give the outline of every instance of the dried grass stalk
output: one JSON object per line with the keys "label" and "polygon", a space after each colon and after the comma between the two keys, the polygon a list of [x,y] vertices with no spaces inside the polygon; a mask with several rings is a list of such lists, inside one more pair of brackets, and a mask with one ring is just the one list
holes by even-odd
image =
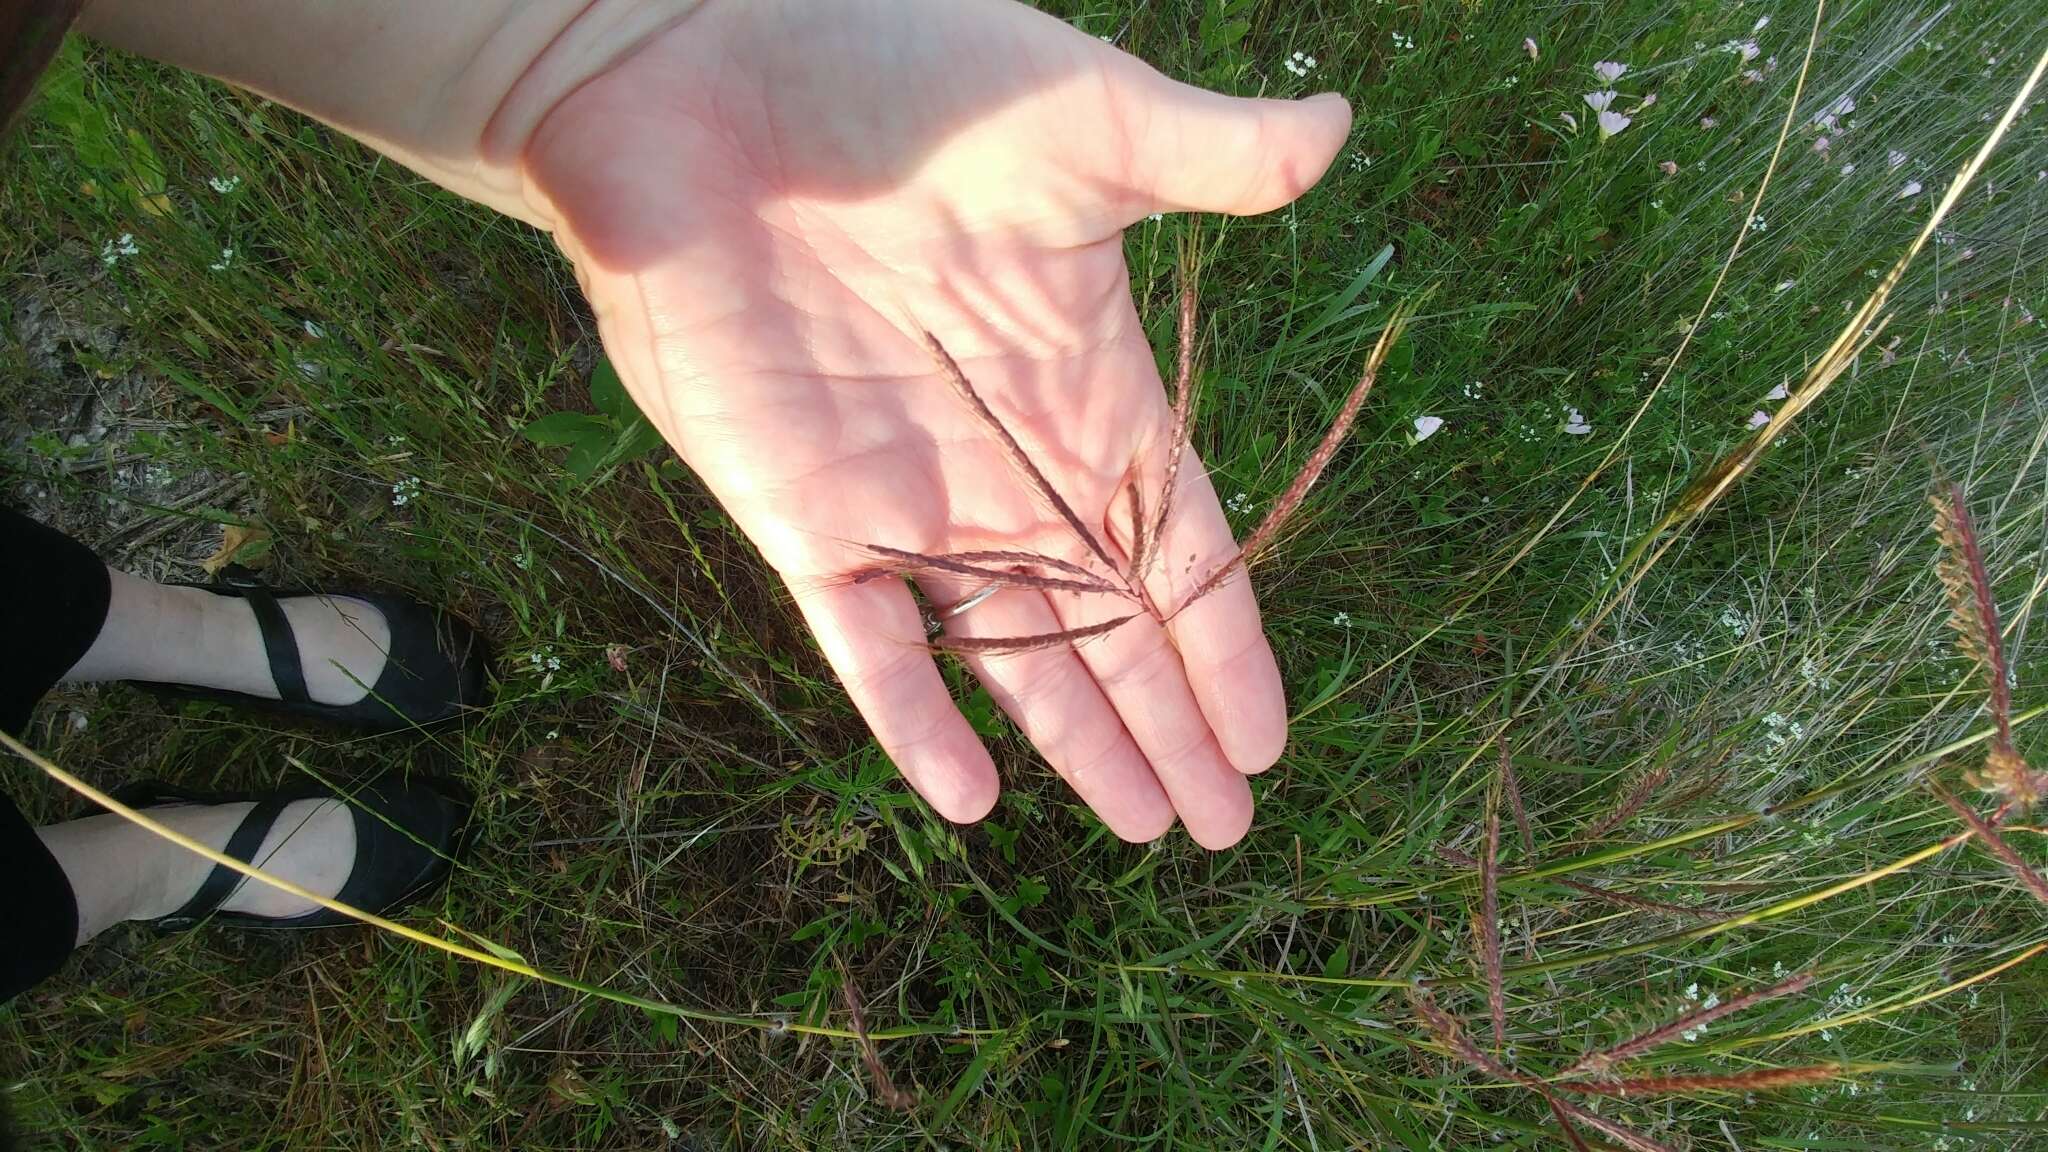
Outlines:
{"label": "dried grass stalk", "polygon": [[1505,1043],[1505,1015],[1501,949],[1498,926],[1499,911],[1498,894],[1499,807],[1497,794],[1490,790],[1487,800],[1482,854],[1480,860],[1481,897],[1479,940],[1487,988],[1488,1004],[1495,1051],[1503,1050]]}
{"label": "dried grass stalk", "polygon": [[1134,468],[1127,489],[1132,536],[1131,561],[1125,580],[1135,589],[1142,589],[1141,563],[1145,562],[1149,540],[1142,489]]}
{"label": "dried grass stalk", "polygon": [[866,1027],[860,999],[844,960],[840,959],[839,965],[842,975],[842,992],[863,1063],[870,1075],[875,1098],[891,1111],[910,1112],[917,1104],[916,1094],[899,1089],[893,1082]]}
{"label": "dried grass stalk", "polygon": [[1077,643],[1107,634],[1136,617],[1136,612],[1095,624],[1040,635],[1005,637],[981,637],[941,635],[932,644],[942,650],[973,654],[998,655],[1018,654]]}
{"label": "dried grass stalk", "polygon": [[1622,1098],[1650,1095],[1686,1094],[1710,1091],[1767,1091],[1812,1084],[1834,1079],[1844,1074],[1848,1069],[1839,1065],[1812,1066],[1762,1069],[1735,1074],[1683,1074],[1561,1084],[1566,1091]]}
{"label": "dried grass stalk", "polygon": [[1455,1018],[1441,1009],[1427,993],[1417,990],[1410,993],[1410,1000],[1428,1031],[1451,1052],[1470,1066],[1487,1075],[1528,1088],[1542,1095],[1563,1123],[1568,1117],[1637,1152],[1674,1152],[1669,1147],[1616,1122],[1598,1116],[1559,1096],[1540,1078],[1510,1069],[1479,1049],[1465,1034]]}
{"label": "dried grass stalk", "polygon": [[1707,922],[1716,922],[1732,918],[1729,914],[1653,900],[1633,894],[1599,887],[1589,883],[1560,878],[1552,878],[1554,882],[1564,887],[1619,905]]}
{"label": "dried grass stalk", "polygon": [[[1002,586],[1116,595],[1128,598],[1128,594],[1120,587],[1085,571],[1079,576],[1048,576],[1024,570],[1024,566],[1061,567],[1058,561],[1028,553],[980,553],[924,554],[870,544],[861,546],[887,563],[855,575],[856,583],[880,576],[939,572],[961,576],[983,583]],[[997,567],[966,558],[999,556],[1012,567]]]}
{"label": "dried grass stalk", "polygon": [[1702,1008],[1601,1051],[1586,1055],[1562,1074],[1569,1075],[1587,1072],[1605,1072],[1617,1063],[1663,1045],[1687,1031],[1696,1029],[1765,1001],[1801,991],[1812,983],[1815,977],[1811,972],[1796,975],[1766,988],[1736,995],[1727,1001],[1710,1008]]}
{"label": "dried grass stalk", "polygon": [[1525,860],[1534,858],[1533,835],[1504,733],[1498,742],[1499,764],[1502,788],[1507,797],[1518,832]]}
{"label": "dried grass stalk", "polygon": [[1177,489],[1179,471],[1192,433],[1193,396],[1195,384],[1196,316],[1198,296],[1197,280],[1191,271],[1184,271],[1178,326],[1178,361],[1174,403],[1163,482],[1151,529],[1144,537],[1133,561],[1130,576],[1134,584],[1142,584],[1160,548]]}
{"label": "dried grass stalk", "polygon": [[1937,795],[1962,819],[1979,841],[2025,885],[2034,896],[2044,904],[2048,904],[2048,881],[2044,881],[2003,838],[1998,831],[1958,797],[1937,787]]}
{"label": "dried grass stalk", "polygon": [[1406,302],[1395,311],[1380,334],[1357,383],[1353,386],[1338,414],[1297,475],[1240,548],[1238,553],[1211,573],[1174,612],[1181,612],[1213,591],[1241,567],[1249,564],[1274,542],[1341,446],[1370,392],[1387,355],[1413,313],[1414,301]]}
{"label": "dried grass stalk", "polygon": [[1427,1030],[1451,1052],[1473,1068],[1503,1081],[1528,1085],[1540,1085],[1540,1081],[1534,1077],[1512,1070],[1479,1048],[1471,1041],[1455,1018],[1441,1008],[1428,993],[1417,989],[1409,993],[1410,1000]]}
{"label": "dried grass stalk", "polygon": [[2011,721],[2011,674],[2002,645],[2002,633],[1991,581],[1961,484],[1951,481],[1940,484],[1930,498],[1934,511],[1934,530],[1944,549],[1936,570],[1951,603],[1950,625],[1957,634],[1957,648],[1977,665],[1987,685],[1995,732],[1983,767],[1973,783],[2000,794],[2024,812],[2039,799],[2036,779],[2014,746]]}
{"label": "dried grass stalk", "polygon": [[1066,523],[1077,539],[1081,540],[1108,572],[1117,572],[1118,568],[1094,533],[1087,529],[1072,507],[1051,483],[973,386],[952,356],[932,333],[921,332],[922,341],[947,383],[1001,445],[1012,467]]}
{"label": "dried grass stalk", "polygon": [[1574,836],[1574,843],[1583,843],[1597,839],[1632,819],[1646,804],[1656,789],[1668,779],[1672,770],[1668,762],[1644,773],[1616,807],[1598,821]]}
{"label": "dried grass stalk", "polygon": [[1586,1110],[1571,1102],[1558,1097],[1554,1092],[1544,1089],[1542,1093],[1555,1111],[1560,1111],[1570,1118],[1634,1152],[1676,1152],[1671,1146],[1651,1138],[1626,1126]]}
{"label": "dried grass stalk", "polygon": [[1010,550],[980,550],[945,554],[949,559],[965,563],[988,566],[1025,564],[1040,566],[1062,572],[1077,578],[1098,581],[1106,587],[1116,589],[1115,585],[1083,566],[1055,557],[1029,552]]}
{"label": "dried grass stalk", "polygon": [[1544,1097],[1568,1142],[1576,1152],[1593,1152],[1577,1131],[1570,1116],[1562,1106],[1562,1102],[1552,1093],[1545,1093]]}

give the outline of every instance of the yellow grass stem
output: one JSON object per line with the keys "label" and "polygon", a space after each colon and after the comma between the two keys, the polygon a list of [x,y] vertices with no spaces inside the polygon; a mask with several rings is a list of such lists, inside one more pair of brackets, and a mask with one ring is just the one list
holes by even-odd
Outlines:
{"label": "yellow grass stem", "polygon": [[[862,1036],[854,1030],[725,1014],[693,1009],[614,990],[545,971],[513,957],[509,948],[501,955],[441,938],[328,897],[317,895],[292,882],[209,847],[112,798],[21,743],[12,735],[0,730],[0,745],[26,760],[65,787],[127,821],[172,844],[240,874],[357,921],[429,948],[536,981],[650,1012],[709,1023],[838,1039],[857,1040]],[[986,1035],[996,1030],[911,1026],[866,1032],[866,1040],[881,1041],[928,1035]]]}

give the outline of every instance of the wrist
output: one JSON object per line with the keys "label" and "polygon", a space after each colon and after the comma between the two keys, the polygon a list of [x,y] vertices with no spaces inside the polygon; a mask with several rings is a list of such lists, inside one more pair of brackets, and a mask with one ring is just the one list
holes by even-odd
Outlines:
{"label": "wrist", "polygon": [[522,168],[524,153],[534,134],[553,109],[582,86],[633,53],[658,34],[684,20],[699,8],[704,0],[572,0],[578,11],[557,25],[555,33],[528,56],[518,75],[500,88],[491,114],[482,122],[475,137],[480,170],[489,174],[495,199],[484,202],[550,231],[555,223],[544,199],[530,196]]}
{"label": "wrist", "polygon": [[251,6],[214,0],[88,0],[77,29],[114,46],[215,77],[279,101],[334,126],[456,193],[545,227],[549,221],[523,194],[517,163],[529,135],[555,104],[662,29],[689,15],[700,0],[353,0],[272,0]]}

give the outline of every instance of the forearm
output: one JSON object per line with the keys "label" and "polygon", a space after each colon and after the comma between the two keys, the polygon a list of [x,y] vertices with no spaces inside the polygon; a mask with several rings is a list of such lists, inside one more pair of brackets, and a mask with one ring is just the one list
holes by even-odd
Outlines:
{"label": "forearm", "polygon": [[700,0],[90,0],[79,20],[80,31],[123,49],[213,76],[272,98],[322,120],[463,195],[532,222],[546,224],[521,193],[517,156],[538,123],[563,96],[660,29],[686,16]]}

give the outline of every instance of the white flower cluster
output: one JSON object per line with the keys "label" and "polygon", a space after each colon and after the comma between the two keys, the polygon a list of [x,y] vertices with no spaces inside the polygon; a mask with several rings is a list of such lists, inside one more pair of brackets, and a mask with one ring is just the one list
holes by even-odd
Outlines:
{"label": "white flower cluster", "polygon": [[1804,738],[1806,734],[1805,728],[1798,721],[1788,719],[1779,712],[1773,711],[1761,718],[1765,728],[1765,739],[1774,749],[1781,748]]}
{"label": "white flower cluster", "polygon": [[104,243],[100,253],[100,257],[104,265],[111,267],[118,263],[121,258],[139,254],[139,247],[131,233],[123,233],[115,240],[111,240]]}

